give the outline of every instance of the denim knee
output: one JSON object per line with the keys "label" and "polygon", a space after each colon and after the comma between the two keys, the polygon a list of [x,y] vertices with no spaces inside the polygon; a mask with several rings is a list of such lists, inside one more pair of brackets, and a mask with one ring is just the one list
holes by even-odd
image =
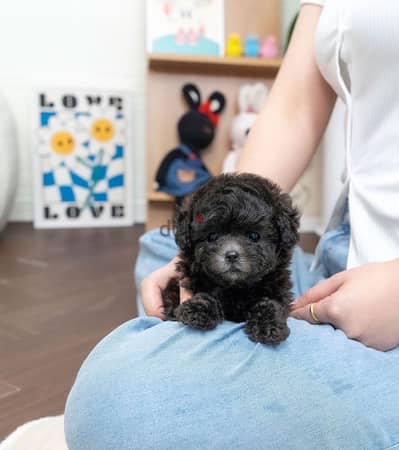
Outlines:
{"label": "denim knee", "polygon": [[70,450],[114,450],[223,449],[326,450],[380,450],[392,447],[399,441],[399,389],[397,381],[399,373],[399,350],[383,353],[372,350],[346,338],[344,334],[328,325],[316,326],[290,318],[291,335],[287,341],[275,348],[253,343],[246,338],[242,324],[224,322],[211,332],[196,331],[179,324],[152,318],[144,318],[131,321],[114,331],[95,348],[82,367],[69,397],[65,413],[66,435]]}

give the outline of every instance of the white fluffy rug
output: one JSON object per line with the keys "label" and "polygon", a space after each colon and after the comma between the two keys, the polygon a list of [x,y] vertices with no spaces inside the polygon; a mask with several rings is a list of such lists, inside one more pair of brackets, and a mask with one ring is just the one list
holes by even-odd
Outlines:
{"label": "white fluffy rug", "polygon": [[66,444],[64,436],[64,416],[57,416],[55,417],[48,417],[29,422],[21,426],[4,440],[0,445],[0,450],[68,450]]}

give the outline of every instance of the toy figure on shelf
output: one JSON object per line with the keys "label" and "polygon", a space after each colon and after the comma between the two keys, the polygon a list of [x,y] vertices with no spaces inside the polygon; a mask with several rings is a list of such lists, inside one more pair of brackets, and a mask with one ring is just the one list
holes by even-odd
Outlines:
{"label": "toy figure on shelf", "polygon": [[233,120],[231,128],[231,133],[232,149],[224,160],[222,172],[226,173],[235,171],[236,165],[241,151],[245,144],[249,132],[264,104],[268,93],[268,89],[266,85],[262,83],[258,83],[254,84],[246,84],[241,87],[238,100],[239,108],[239,113]]}
{"label": "toy figure on shelf", "polygon": [[219,116],[225,108],[225,98],[223,94],[217,91],[213,92],[205,103],[201,103],[201,95],[197,86],[193,84],[185,84],[182,89],[183,95],[190,109],[180,119],[178,123],[178,132],[181,144],[165,156],[156,173],[156,189],[176,197],[181,198],[193,192],[210,178],[211,174],[201,159],[200,152],[212,143],[214,138]]}
{"label": "toy figure on shelf", "polygon": [[231,33],[228,37],[227,43],[226,46],[226,56],[233,57],[238,57],[242,56],[243,52],[243,49],[241,40],[241,36],[237,33]]}
{"label": "toy figure on shelf", "polygon": [[260,44],[259,39],[255,34],[251,33],[247,36],[247,37],[245,41],[245,48],[244,53],[246,57],[258,57],[260,53]]}
{"label": "toy figure on shelf", "polygon": [[265,38],[265,39],[260,51],[260,54],[263,58],[268,59],[273,59],[277,58],[279,54],[278,43],[277,39],[274,35],[270,35]]}

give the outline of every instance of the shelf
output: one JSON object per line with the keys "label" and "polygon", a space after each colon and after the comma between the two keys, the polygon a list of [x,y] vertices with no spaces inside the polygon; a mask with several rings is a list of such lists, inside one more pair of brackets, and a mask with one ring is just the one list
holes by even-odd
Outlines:
{"label": "shelf", "polygon": [[277,73],[281,65],[282,60],[278,59],[268,60],[260,58],[236,57],[218,57],[171,54],[149,54],[149,65],[151,70],[163,72],[184,73],[217,74],[228,76],[257,76],[274,77]]}
{"label": "shelf", "polygon": [[174,197],[162,192],[152,192],[147,195],[147,200],[150,202],[171,203],[175,203],[175,199]]}

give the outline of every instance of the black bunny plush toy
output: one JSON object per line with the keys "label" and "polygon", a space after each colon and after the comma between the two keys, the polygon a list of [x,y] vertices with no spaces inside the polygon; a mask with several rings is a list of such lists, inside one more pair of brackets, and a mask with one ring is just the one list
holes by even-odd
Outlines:
{"label": "black bunny plush toy", "polygon": [[206,102],[202,103],[200,91],[195,84],[185,84],[182,89],[183,96],[190,108],[180,119],[177,128],[181,144],[167,153],[156,172],[156,189],[176,197],[181,198],[193,192],[207,181],[212,176],[201,159],[200,152],[212,143],[214,138],[219,116],[225,108],[226,101],[224,95],[217,91],[213,92]]}

